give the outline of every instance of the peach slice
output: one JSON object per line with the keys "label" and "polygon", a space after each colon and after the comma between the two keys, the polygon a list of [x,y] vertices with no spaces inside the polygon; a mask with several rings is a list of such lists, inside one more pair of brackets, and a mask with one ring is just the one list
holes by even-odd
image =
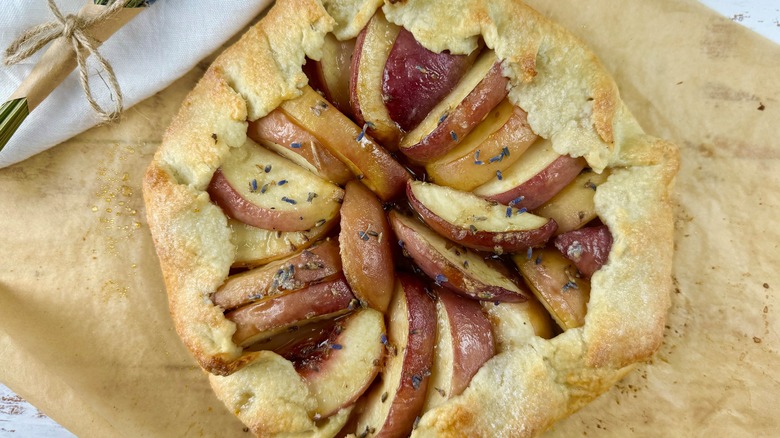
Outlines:
{"label": "peach slice", "polygon": [[304,231],[312,228],[322,221],[329,221],[338,215],[344,191],[339,187],[320,178],[288,160],[250,141],[243,147],[233,151],[216,171],[207,190],[213,201],[222,208],[228,216],[252,226],[271,230],[286,231]]}
{"label": "peach slice", "polygon": [[401,28],[393,23],[388,22],[380,9],[376,12],[367,25],[358,36],[351,64],[350,89],[351,102],[354,116],[358,124],[362,126],[368,126],[366,132],[386,147],[395,150],[401,135],[401,130],[397,123],[391,118],[382,96],[382,81],[386,62]]}
{"label": "peach slice", "polygon": [[503,204],[526,208],[532,210],[546,202],[572,181],[582,170],[586,164],[584,158],[576,158],[566,155],[560,155],[553,150],[551,142],[545,139],[541,139],[535,143],[510,167],[504,171],[498,172],[492,180],[474,189],[474,193],[487,199],[496,201]]}
{"label": "peach slice", "polygon": [[262,265],[297,253],[309,247],[332,230],[338,223],[338,216],[329,221],[322,220],[313,229],[297,232],[286,232],[269,230],[253,227],[232,219],[228,219],[228,225],[232,231],[231,240],[236,247],[236,255],[233,265],[235,267],[252,267]]}
{"label": "peach slice", "polygon": [[426,169],[432,180],[439,184],[466,191],[470,191],[491,180],[497,178],[498,172],[504,172],[522,157],[523,153],[537,140],[527,121],[527,114],[507,100],[503,100],[467,137],[463,138],[457,148],[427,164]]}
{"label": "peach slice", "polygon": [[350,116],[352,112],[350,101],[350,70],[353,54],[356,44],[356,39],[340,41],[331,33],[325,35],[324,44],[322,48],[322,57],[318,62],[308,59],[304,68],[313,88],[317,89],[344,114]]}
{"label": "peach slice", "polygon": [[492,251],[500,254],[520,251],[532,247],[543,245],[553,234],[557,227],[555,221],[528,213],[524,211],[485,200],[473,194],[429,183],[414,181],[407,185],[407,195],[411,206],[428,226],[443,236],[470,248],[485,251]]}
{"label": "peach slice", "polygon": [[263,118],[249,123],[247,132],[248,136],[268,149],[273,151],[321,177],[339,185],[343,185],[354,177],[350,169],[326,148],[310,133],[298,125],[280,110],[276,109]]}
{"label": "peach slice", "polygon": [[487,117],[489,112],[508,95],[508,79],[503,77],[500,64],[492,51],[487,50],[481,54],[472,67],[450,93],[429,112],[425,119],[402,139],[399,149],[408,157],[419,162],[427,162],[446,153],[459,144],[460,139],[464,138],[483,120]]}
{"label": "peach slice", "polygon": [[590,282],[582,278],[578,274],[576,266],[562,254],[552,247],[534,251],[530,256],[517,254],[512,257],[534,294],[545,307],[560,327],[565,330],[582,326],[584,324],[590,292]]}
{"label": "peach slice", "polygon": [[581,274],[589,278],[606,263],[610,252],[613,240],[612,236],[607,226],[603,226],[588,227],[575,230],[559,235],[554,242],[555,247],[564,254],[567,258],[573,262]]}
{"label": "peach slice", "polygon": [[323,319],[335,317],[354,309],[357,304],[354,296],[344,278],[311,285],[303,289],[281,293],[244,306],[225,314],[225,317],[236,324],[236,331],[232,337],[235,344],[246,347],[256,342],[270,338],[286,330]]}
{"label": "peach slice", "polygon": [[408,436],[424,404],[434,352],[436,327],[436,309],[432,298],[426,293],[424,285],[418,278],[407,275],[399,275],[394,296],[389,306],[387,340],[390,351],[382,375],[381,382],[369,390],[363,411],[358,418],[356,436],[366,432],[372,436],[389,437]]}
{"label": "peach slice", "polygon": [[451,91],[474,62],[478,51],[470,55],[454,55],[448,52],[437,53],[428,50],[419,43],[410,32],[402,28],[397,37],[385,63],[382,81],[382,98],[392,119],[397,122],[403,131],[409,131],[415,128],[444,97]]}
{"label": "peach slice", "polygon": [[446,288],[476,299],[496,301],[525,301],[528,293],[506,272],[502,272],[498,265],[486,260],[479,254],[469,250],[444,238],[415,219],[403,215],[394,210],[389,213],[390,222],[401,245],[406,253],[413,259],[417,266],[437,283]]}
{"label": "peach slice", "polygon": [[366,390],[379,372],[385,350],[383,343],[385,328],[383,315],[371,309],[362,309],[347,317],[334,321],[318,332],[285,347],[276,352],[292,362],[296,370],[306,382],[311,393],[318,402],[317,413],[321,418],[325,418],[354,403]]}
{"label": "peach slice", "polygon": [[315,91],[309,87],[303,87],[301,97],[281,103],[281,109],[312,134],[337,157],[348,166],[353,173],[383,201],[389,201],[401,195],[410,176],[409,172],[399,163],[381,146],[376,143],[349,119],[329,104]]}
{"label": "peach slice", "polygon": [[227,311],[249,303],[290,290],[295,290],[303,288],[310,284],[322,281],[341,273],[342,267],[339,255],[339,246],[337,241],[328,239],[287,259],[273,262],[261,267],[230,276],[225,282],[212,296],[212,302]]}
{"label": "peach slice", "polygon": [[479,369],[495,354],[491,323],[483,312],[479,302],[458,295],[438,287],[437,318],[437,342],[425,406],[423,413],[442,404],[447,400],[463,392]]}
{"label": "peach slice", "polygon": [[345,195],[341,213],[341,231],[339,237],[343,270],[349,284],[357,298],[372,308],[385,313],[394,289],[395,273],[393,257],[393,237],[382,205],[375,195],[359,181],[350,181],[345,188]]}
{"label": "peach slice", "polygon": [[608,169],[599,175],[589,169],[586,169],[550,200],[534,210],[535,214],[555,220],[558,225],[557,235],[581,228],[597,217],[594,201],[594,196],[598,186],[608,179]]}

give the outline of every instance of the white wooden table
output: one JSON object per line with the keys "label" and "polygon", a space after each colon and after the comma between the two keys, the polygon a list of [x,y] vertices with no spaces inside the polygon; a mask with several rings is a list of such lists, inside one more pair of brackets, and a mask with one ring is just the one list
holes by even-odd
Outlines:
{"label": "white wooden table", "polygon": [[4,385],[0,383],[0,437],[39,438],[62,438],[75,436],[17,395]]}
{"label": "white wooden table", "polygon": [[[68,438],[75,436],[71,433],[24,400],[0,382],[0,438],[13,438],[17,437],[32,438]],[[780,1],[776,0],[700,0],[701,2],[737,23],[743,25],[780,44]]]}

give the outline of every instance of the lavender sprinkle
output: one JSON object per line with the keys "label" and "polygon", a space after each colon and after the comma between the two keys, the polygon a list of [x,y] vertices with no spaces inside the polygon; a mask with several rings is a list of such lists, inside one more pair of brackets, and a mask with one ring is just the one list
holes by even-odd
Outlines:
{"label": "lavender sprinkle", "polygon": [[519,196],[521,197],[516,198],[509,203],[510,206],[514,206],[518,204],[524,200],[524,196]]}

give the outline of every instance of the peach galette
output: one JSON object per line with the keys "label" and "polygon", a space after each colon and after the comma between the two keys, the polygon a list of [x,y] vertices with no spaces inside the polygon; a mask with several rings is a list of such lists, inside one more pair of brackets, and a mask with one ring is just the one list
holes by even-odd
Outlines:
{"label": "peach galette", "polygon": [[217,59],[184,102],[146,174],[144,188],[149,222],[167,287],[171,314],[179,335],[206,372],[218,397],[258,436],[534,436],[599,395],[660,345],[671,286],[672,223],[668,192],[678,164],[675,146],[644,134],[619,97],[615,83],[583,44],[517,0],[477,1],[279,0],[263,19]]}

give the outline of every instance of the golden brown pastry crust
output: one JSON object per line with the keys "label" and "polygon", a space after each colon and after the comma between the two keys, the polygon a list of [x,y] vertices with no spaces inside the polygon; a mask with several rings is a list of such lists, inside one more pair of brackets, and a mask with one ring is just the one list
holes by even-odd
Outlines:
{"label": "golden brown pastry crust", "polygon": [[[513,329],[523,318],[496,325],[499,353],[482,367],[464,393],[421,417],[414,436],[533,436],[607,390],[637,362],[648,358],[660,345],[669,301],[673,247],[669,189],[679,164],[675,146],[646,135],[620,100],[616,84],[591,52],[575,38],[517,0],[467,1],[405,0],[383,6],[387,19],[407,28],[430,50],[465,53],[475,49],[480,35],[504,62],[504,71],[511,81],[510,99],[528,112],[528,120],[535,132],[551,140],[559,153],[585,157],[595,171],[612,168],[608,181],[599,187],[595,200],[598,215],[611,230],[614,241],[608,264],[594,274],[585,325],[548,340],[528,335],[527,329]],[[144,192],[148,217],[168,291],[171,315],[180,336],[203,368],[212,373],[212,386],[223,401],[259,436],[286,432],[327,435],[346,420],[345,409],[325,425],[313,421],[314,408],[301,378],[274,353],[243,354],[230,338],[236,328],[208,298],[226,278],[235,253],[225,215],[209,201],[205,189],[213,173],[230,150],[246,142],[246,120],[256,120],[298,94],[306,79],[301,70],[305,55],[318,60],[323,38],[330,31],[343,38],[356,36],[381,1],[328,0],[279,0],[264,19],[217,59],[184,102],[146,174]],[[268,384],[268,376],[274,376],[275,385]],[[286,403],[270,403],[278,397]]]}

